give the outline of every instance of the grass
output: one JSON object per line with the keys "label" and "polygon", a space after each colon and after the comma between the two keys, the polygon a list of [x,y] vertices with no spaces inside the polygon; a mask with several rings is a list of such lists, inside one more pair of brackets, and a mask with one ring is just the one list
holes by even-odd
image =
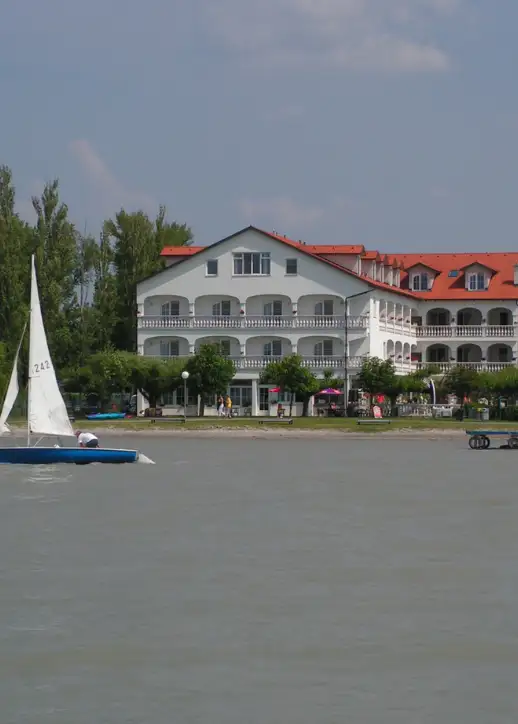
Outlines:
{"label": "grass", "polygon": [[[156,429],[178,429],[183,430],[187,427],[194,430],[236,428],[241,429],[280,428],[285,429],[349,431],[378,433],[395,429],[417,430],[480,429],[518,429],[518,422],[507,422],[493,421],[485,422],[466,420],[461,422],[449,419],[417,418],[391,418],[391,424],[373,425],[357,425],[358,418],[320,418],[316,417],[300,418],[294,418],[293,425],[265,424],[259,426],[257,418],[236,418],[229,420],[212,417],[204,418],[187,418],[186,425],[162,421],[158,417],[152,427]],[[91,429],[114,428],[128,429],[133,431],[149,428],[151,422],[148,417],[118,420],[96,421],[76,419],[74,426],[83,430]],[[18,426],[26,425],[26,420],[18,418],[8,422]]]}

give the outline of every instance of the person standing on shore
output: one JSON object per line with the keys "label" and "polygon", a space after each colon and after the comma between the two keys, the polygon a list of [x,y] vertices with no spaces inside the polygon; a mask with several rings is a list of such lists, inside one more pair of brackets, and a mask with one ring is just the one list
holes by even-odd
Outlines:
{"label": "person standing on shore", "polygon": [[222,395],[219,395],[218,398],[217,402],[218,408],[218,416],[222,418],[225,414],[225,403],[224,399]]}
{"label": "person standing on shore", "polygon": [[230,418],[232,415],[232,401],[229,395],[227,395],[225,401],[225,410],[226,416]]}

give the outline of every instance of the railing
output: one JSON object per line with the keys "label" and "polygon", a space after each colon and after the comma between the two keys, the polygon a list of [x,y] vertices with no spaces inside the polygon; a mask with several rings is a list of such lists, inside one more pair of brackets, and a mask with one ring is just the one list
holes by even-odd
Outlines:
{"label": "railing", "polygon": [[418,326],[414,327],[415,331],[417,337],[426,338],[450,338],[454,337],[471,338],[514,338],[516,335],[516,327],[513,325],[461,325],[449,326],[439,325],[437,326]]}
{"label": "railing", "polygon": [[[238,316],[143,316],[138,318],[138,328],[143,329],[209,329],[213,328],[222,329],[287,329],[291,330],[304,329],[345,329],[345,318],[341,316],[264,316],[242,315]],[[366,330],[369,325],[369,316],[348,316],[348,329]]]}
{"label": "railing", "polygon": [[[263,369],[269,364],[273,362],[280,362],[284,356],[253,356],[233,356],[229,357],[234,363],[238,370],[246,369],[255,370]],[[338,356],[302,356],[302,366],[313,369],[344,369],[344,358],[342,355]],[[365,358],[361,356],[348,357],[348,369],[360,369]],[[171,356],[163,355],[146,355],[166,359],[171,359]]]}
{"label": "railing", "polygon": [[417,363],[417,369],[424,369],[432,367],[438,368],[440,373],[446,373],[456,367],[461,367],[475,370],[476,371],[496,372],[509,367],[516,366],[516,362],[500,362],[483,361],[479,362],[423,362]]}

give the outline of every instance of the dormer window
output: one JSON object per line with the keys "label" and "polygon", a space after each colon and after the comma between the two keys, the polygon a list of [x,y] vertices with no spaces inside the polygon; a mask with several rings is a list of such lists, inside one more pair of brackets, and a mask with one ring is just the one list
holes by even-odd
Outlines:
{"label": "dormer window", "polygon": [[486,287],[485,282],[485,275],[482,273],[472,273],[474,274],[469,274],[468,279],[468,289],[471,291],[485,290]]}
{"label": "dormer window", "polygon": [[423,272],[424,273],[416,274],[413,277],[412,289],[415,291],[429,291],[429,278],[428,274]]}

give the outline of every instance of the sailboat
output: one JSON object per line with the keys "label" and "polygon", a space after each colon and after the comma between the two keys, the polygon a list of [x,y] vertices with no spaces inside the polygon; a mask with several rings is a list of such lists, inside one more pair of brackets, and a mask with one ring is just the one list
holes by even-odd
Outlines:
{"label": "sailboat", "polygon": [[[23,464],[45,464],[68,463],[84,464],[93,463],[120,463],[153,462],[135,450],[99,448],[61,447],[57,445],[50,447],[38,447],[38,443],[45,437],[75,437],[64,400],[59,387],[49,351],[41,310],[38,290],[34,254],[31,263],[31,302],[29,324],[29,357],[27,445],[16,447],[0,447],[0,463]],[[18,373],[18,360],[25,328],[17,350],[0,418],[0,435],[10,432],[7,422],[19,392]],[[31,445],[32,436],[39,438]]]}

